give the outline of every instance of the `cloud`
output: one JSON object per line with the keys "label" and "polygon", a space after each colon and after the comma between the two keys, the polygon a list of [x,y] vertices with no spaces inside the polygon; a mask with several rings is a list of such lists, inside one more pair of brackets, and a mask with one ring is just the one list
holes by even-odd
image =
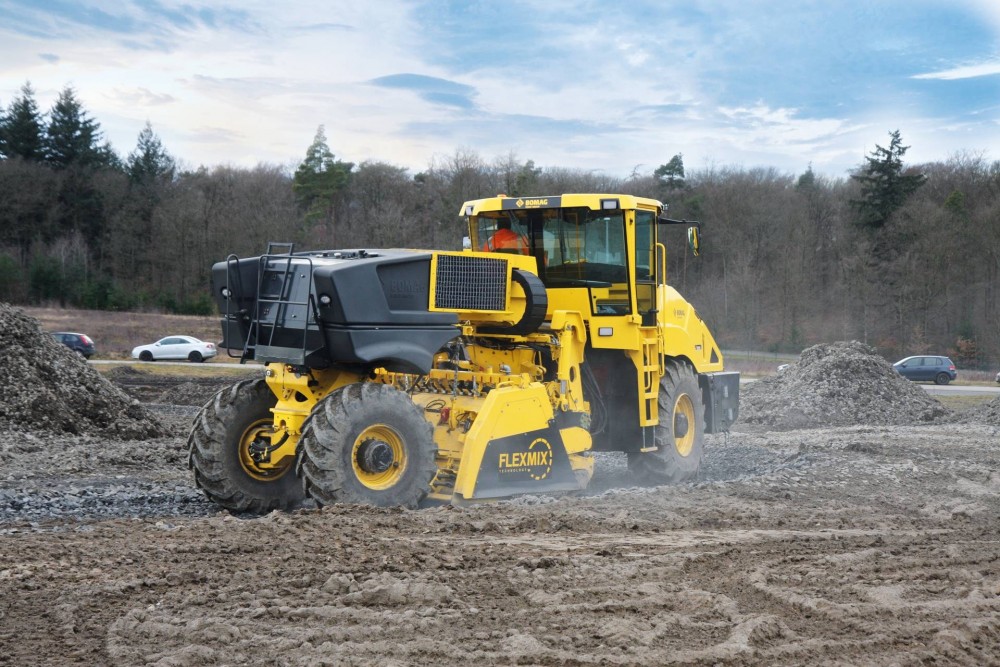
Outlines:
{"label": "cloud", "polygon": [[258,33],[263,31],[247,11],[237,9],[202,7],[185,4],[176,9],[168,7],[155,0],[136,0],[131,3],[116,3],[104,8],[86,0],[48,0],[42,3],[31,0],[10,0],[0,4],[0,32],[28,35],[39,38],[76,42],[87,36],[112,36],[122,38],[121,45],[131,49],[164,51],[178,46],[183,35],[199,29],[224,30]]}
{"label": "cloud", "polygon": [[732,108],[720,107],[718,111],[725,124],[738,131],[732,138],[735,145],[767,147],[779,150],[784,149],[791,150],[798,144],[812,145],[843,133],[848,129],[843,119],[825,118],[816,119],[799,117],[797,110],[790,108],[771,108],[759,102],[753,106]]}
{"label": "cloud", "polygon": [[380,87],[412,91],[428,102],[464,109],[474,109],[475,105],[472,99],[477,90],[471,86],[435,77],[409,73],[402,73],[378,77],[367,82]]}
{"label": "cloud", "polygon": [[147,89],[142,87],[128,90],[115,88],[112,94],[105,96],[124,105],[131,107],[142,107],[159,106],[172,103],[177,101],[175,97],[169,94],[154,93]]}
{"label": "cloud", "polygon": [[55,64],[59,62],[61,58],[57,55],[52,53],[38,53],[38,57],[47,62]]}
{"label": "cloud", "polygon": [[325,23],[306,24],[289,27],[290,32],[306,33],[315,32],[354,32],[358,29],[351,25],[339,23],[330,23]]}
{"label": "cloud", "polygon": [[944,80],[954,80],[965,79],[996,75],[1000,74],[1000,60],[994,60],[977,64],[962,66],[946,70],[915,75],[910,78],[917,79]]}
{"label": "cloud", "polygon": [[256,100],[287,91],[293,87],[293,82],[288,79],[276,77],[216,77],[196,74],[185,82],[190,88],[211,97],[232,99],[244,103],[248,100]]}
{"label": "cloud", "polygon": [[231,142],[236,142],[243,143],[247,138],[246,134],[224,127],[202,126],[193,128],[185,134],[187,139],[194,141],[212,144],[223,144]]}

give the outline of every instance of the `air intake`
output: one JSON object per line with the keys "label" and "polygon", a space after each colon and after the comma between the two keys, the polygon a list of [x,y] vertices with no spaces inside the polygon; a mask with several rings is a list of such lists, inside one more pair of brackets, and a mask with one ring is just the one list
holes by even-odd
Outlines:
{"label": "air intake", "polygon": [[462,255],[436,254],[435,290],[434,307],[438,309],[474,311],[506,311],[507,305],[508,262],[501,258],[474,257]]}

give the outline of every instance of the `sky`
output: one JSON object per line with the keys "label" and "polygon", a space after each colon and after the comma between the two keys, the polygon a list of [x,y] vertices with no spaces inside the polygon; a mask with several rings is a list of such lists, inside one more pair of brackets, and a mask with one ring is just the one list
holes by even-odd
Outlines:
{"label": "sky", "polygon": [[0,107],[6,108],[27,81],[45,112],[69,85],[121,155],[134,149],[139,132],[148,121],[169,153],[187,166],[279,164],[295,169],[322,124],[335,157],[349,162],[383,161],[418,172],[472,150],[487,162],[513,157],[540,167],[582,169],[620,177],[649,173],[680,152],[687,170],[770,167],[795,175],[808,169],[835,178],[844,177],[879,145],[888,147],[890,131],[900,130],[908,163],[943,161],[964,153],[1000,161],[1000,0],[616,0],[409,0],[174,2],[167,0],[0,0]]}

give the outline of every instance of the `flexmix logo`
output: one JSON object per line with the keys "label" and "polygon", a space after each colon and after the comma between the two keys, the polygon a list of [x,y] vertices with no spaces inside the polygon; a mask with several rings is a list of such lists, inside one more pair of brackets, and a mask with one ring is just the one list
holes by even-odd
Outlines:
{"label": "flexmix logo", "polygon": [[553,452],[551,444],[545,438],[536,438],[525,451],[506,452],[499,454],[498,467],[501,475],[515,473],[526,473],[534,480],[545,480],[551,472],[553,461]]}

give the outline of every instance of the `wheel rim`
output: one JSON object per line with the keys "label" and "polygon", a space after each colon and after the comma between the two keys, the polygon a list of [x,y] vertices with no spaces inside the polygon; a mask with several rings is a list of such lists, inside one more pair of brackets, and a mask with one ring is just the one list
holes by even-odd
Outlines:
{"label": "wheel rim", "polygon": [[681,394],[675,402],[673,413],[673,428],[674,446],[679,455],[686,457],[691,453],[695,440],[695,414],[693,402],[688,394]]}
{"label": "wheel rim", "polygon": [[363,430],[356,439],[353,445],[351,455],[352,466],[358,481],[366,487],[373,490],[384,490],[396,485],[405,472],[407,460],[403,438],[396,430],[385,424],[375,424]]}
{"label": "wheel rim", "polygon": [[273,422],[269,419],[262,419],[251,424],[243,433],[239,442],[239,458],[242,469],[251,477],[260,481],[273,481],[283,476],[291,466],[293,457],[286,457],[280,465],[274,467],[262,468],[252,456],[252,445],[259,438],[263,438],[270,442],[270,437],[273,432]]}

